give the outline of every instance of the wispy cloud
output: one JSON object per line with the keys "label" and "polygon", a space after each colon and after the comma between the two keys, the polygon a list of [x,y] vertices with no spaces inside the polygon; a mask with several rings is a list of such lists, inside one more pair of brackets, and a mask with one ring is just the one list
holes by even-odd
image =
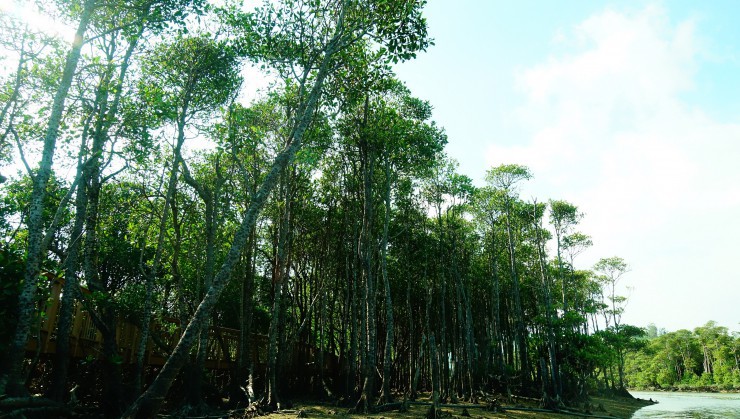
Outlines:
{"label": "wispy cloud", "polygon": [[[620,255],[632,263],[631,281],[635,288],[628,318],[638,325],[653,321],[669,328],[681,324],[698,324],[710,319],[728,322],[734,313],[727,313],[735,302],[716,291],[722,289],[740,296],[740,273],[732,266],[739,253],[740,223],[727,218],[729,214],[740,214],[740,118],[733,123],[719,122],[699,103],[692,103],[685,98],[697,85],[696,80],[702,61],[700,52],[703,47],[695,21],[671,22],[662,8],[651,6],[632,14],[607,10],[554,34],[558,49],[571,52],[549,57],[539,64],[523,70],[516,76],[519,90],[525,97],[524,105],[511,113],[529,136],[514,147],[491,144],[486,154],[489,165],[512,162],[529,165],[536,177],[532,187],[538,197],[565,198],[577,204],[588,215],[580,228],[594,237],[595,248],[583,257],[585,264],[603,256]],[[672,299],[664,301],[663,315],[651,311],[669,289]],[[687,313],[687,307],[695,307],[696,313]]]}

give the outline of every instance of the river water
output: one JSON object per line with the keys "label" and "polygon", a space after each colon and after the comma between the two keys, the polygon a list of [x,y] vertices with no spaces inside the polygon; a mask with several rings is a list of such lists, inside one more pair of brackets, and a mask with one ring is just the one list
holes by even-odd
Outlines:
{"label": "river water", "polygon": [[632,417],[633,419],[646,418],[674,418],[678,419],[685,418],[735,418],[740,419],[740,394],[710,393],[653,392],[633,391],[629,392],[636,398],[658,400],[658,404],[641,408]]}

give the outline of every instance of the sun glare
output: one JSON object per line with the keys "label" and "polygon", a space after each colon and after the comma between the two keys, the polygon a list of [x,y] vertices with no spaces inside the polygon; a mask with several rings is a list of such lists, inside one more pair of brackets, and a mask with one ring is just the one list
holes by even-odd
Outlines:
{"label": "sun glare", "polygon": [[29,2],[18,2],[20,1],[4,2],[0,1],[0,13],[16,19],[28,25],[32,30],[41,31],[50,35],[66,38],[70,38],[74,35],[73,30],[62,22],[57,21],[51,17],[40,12],[34,5]]}

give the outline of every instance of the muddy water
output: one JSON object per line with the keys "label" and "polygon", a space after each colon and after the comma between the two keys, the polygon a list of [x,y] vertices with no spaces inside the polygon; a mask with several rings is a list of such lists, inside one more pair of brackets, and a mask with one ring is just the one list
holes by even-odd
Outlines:
{"label": "muddy water", "polygon": [[633,419],[650,418],[674,418],[678,419],[685,418],[736,418],[740,419],[740,394],[708,393],[653,392],[630,391],[635,398],[659,400],[658,404],[644,407],[636,412],[632,417]]}

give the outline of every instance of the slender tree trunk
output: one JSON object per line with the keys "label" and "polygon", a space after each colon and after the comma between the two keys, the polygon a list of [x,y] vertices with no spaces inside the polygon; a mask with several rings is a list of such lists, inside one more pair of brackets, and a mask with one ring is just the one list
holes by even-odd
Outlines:
{"label": "slender tree trunk", "polygon": [[283,173],[283,193],[284,211],[279,225],[277,251],[273,272],[274,300],[268,338],[267,383],[267,397],[266,404],[269,408],[279,410],[280,404],[277,379],[277,375],[280,327],[281,320],[283,287],[288,271],[286,250],[288,233],[290,226],[291,209],[290,186],[291,178]]}
{"label": "slender tree trunk", "polygon": [[388,234],[390,221],[391,203],[391,170],[388,156],[386,157],[384,166],[385,182],[384,200],[385,206],[383,233],[381,248],[381,270],[384,284],[385,298],[386,329],[385,346],[383,365],[383,379],[381,391],[381,403],[389,403],[393,401],[390,389],[393,339],[394,329],[393,306],[387,266],[388,240]]}
{"label": "slender tree trunk", "polygon": [[134,384],[133,393],[137,396],[141,394],[142,384],[142,376],[144,368],[144,360],[149,337],[149,329],[151,320],[153,296],[154,282],[159,273],[159,269],[164,248],[164,242],[167,229],[167,221],[170,210],[170,206],[175,194],[177,185],[179,158],[179,151],[183,144],[184,140],[184,135],[178,138],[173,155],[172,170],[171,170],[160,219],[155,253],[150,270],[145,274],[146,278],[146,291],[139,342],[136,354],[136,365],[134,373]]}
{"label": "slender tree trunk", "polygon": [[495,348],[493,351],[495,370],[500,379],[507,383],[506,385],[508,388],[508,378],[504,364],[504,360],[502,330],[502,325],[500,311],[500,279],[498,273],[497,251],[495,235],[495,224],[492,220],[491,224],[492,228],[491,233],[491,263],[492,281],[491,285],[492,301],[493,336]]}
{"label": "slender tree trunk", "polygon": [[358,353],[359,351],[359,336],[360,332],[359,319],[359,308],[358,287],[359,275],[357,271],[359,247],[359,241],[356,223],[353,227],[353,241],[351,272],[351,287],[348,291],[350,295],[349,297],[350,313],[350,343],[348,363],[349,367],[347,379],[346,396],[355,397]]}
{"label": "slender tree trunk", "polygon": [[556,228],[556,243],[558,267],[558,275],[561,281],[561,287],[563,307],[563,312],[567,313],[569,309],[569,304],[567,296],[567,278],[563,271],[563,266],[561,254],[561,232],[559,228]]}
{"label": "slender tree trunk", "polygon": [[537,203],[535,199],[534,204],[534,209],[535,213],[533,214],[534,226],[536,232],[538,259],[541,279],[545,300],[545,304],[547,327],[547,342],[550,365],[550,378],[551,384],[550,393],[554,403],[559,404],[561,400],[561,384],[558,376],[560,376],[556,353],[556,336],[553,323],[556,315],[552,304],[551,285],[550,277],[547,273],[547,267],[545,259],[544,242],[542,235],[542,229],[537,220],[541,220],[537,213]]}
{"label": "slender tree trunk", "polygon": [[512,278],[513,285],[512,290],[514,306],[514,317],[516,332],[516,342],[518,351],[521,370],[521,381],[522,387],[526,388],[529,383],[531,375],[528,356],[526,330],[524,325],[522,308],[520,294],[520,286],[516,262],[516,258],[514,246],[514,241],[511,223],[511,204],[510,199],[507,195],[506,200],[506,224],[510,265],[510,271]]}
{"label": "slender tree trunk", "polygon": [[467,354],[467,362],[466,362],[469,393],[467,399],[472,402],[477,402],[476,389],[478,382],[477,373],[479,357],[475,342],[473,330],[472,308],[470,298],[470,292],[467,287],[463,287],[463,298],[465,313],[465,342]]}
{"label": "slender tree trunk", "polygon": [[430,316],[432,296],[431,286],[427,293],[425,324],[425,328],[429,333],[429,356],[431,375],[431,382],[432,392],[431,396],[432,402],[432,407],[435,413],[435,417],[440,401],[440,388],[439,365],[437,357],[435,335],[430,326],[429,320]]}
{"label": "slender tree trunk", "polygon": [[[363,222],[361,234],[362,240],[362,260],[363,274],[365,281],[365,312],[364,321],[366,329],[365,341],[366,351],[365,362],[363,362],[363,384],[361,397],[357,404],[356,409],[362,412],[368,412],[375,393],[375,366],[377,346],[376,313],[376,292],[373,266],[372,262],[374,250],[373,231],[374,212],[373,207],[373,187],[372,176],[374,172],[374,153],[371,146],[365,138],[360,143],[364,194],[363,199],[364,204],[363,211]],[[365,108],[365,126],[367,122],[369,99],[366,97]]]}
{"label": "slender tree trunk", "polygon": [[[49,398],[63,403],[66,389],[70,351],[69,342],[75,303],[74,290],[78,285],[77,275],[83,230],[87,203],[86,186],[82,185],[78,190],[75,199],[75,216],[69,242],[65,264],[65,278],[58,316],[57,340],[55,350],[52,374],[52,381],[49,392]],[[87,140],[87,124],[84,130],[78,159],[77,178],[83,179],[85,170],[84,159]]]}
{"label": "slender tree trunk", "polygon": [[[86,281],[91,291],[110,294],[100,277],[98,232],[100,199],[103,183],[102,176],[102,157],[107,135],[105,120],[108,109],[108,92],[106,88],[99,92],[100,96],[98,114],[91,150],[91,161],[86,179],[88,183],[87,196],[88,200],[86,212],[85,225],[84,259],[83,268]],[[121,414],[121,376],[120,363],[114,358],[117,354],[115,333],[116,318],[110,301],[103,300],[99,306],[103,324],[95,323],[103,336],[104,357],[103,361],[103,409],[106,416],[110,418]]]}
{"label": "slender tree trunk", "polygon": [[28,220],[28,245],[23,285],[18,300],[18,320],[15,333],[9,346],[0,373],[0,394],[23,394],[22,367],[26,345],[34,315],[37,284],[41,263],[45,256],[46,249],[42,249],[43,235],[43,209],[46,198],[46,191],[51,172],[56,145],[66,100],[79,60],[84,37],[95,7],[96,0],[86,0],[84,4],[72,46],[67,56],[61,80],[54,98],[45,135],[41,161],[34,177]]}
{"label": "slender tree trunk", "polygon": [[[408,381],[409,389],[408,396],[410,400],[415,400],[417,396],[416,393],[416,383],[419,381],[414,379],[420,368],[418,367],[419,363],[415,361],[415,352],[414,337],[415,333],[414,328],[414,321],[411,302],[411,287],[412,281],[407,281],[406,298],[406,305],[408,320],[409,351],[408,352],[409,365],[408,374],[409,372]],[[421,355],[424,343],[422,342],[419,348],[419,352]]]}
{"label": "slender tree trunk", "polygon": [[[449,351],[447,339],[447,315],[446,311],[447,303],[447,277],[443,269],[439,274],[440,289],[439,312],[438,310],[439,320],[439,336],[440,348],[439,360],[441,364],[439,383],[440,391],[439,396],[441,401],[446,401],[449,394],[450,371],[449,358]],[[446,259],[446,252],[443,234],[440,233],[440,251],[439,256],[444,262]],[[439,223],[440,232],[442,231],[441,217]]]}
{"label": "slender tree trunk", "polygon": [[[90,162],[85,177],[87,184],[87,205],[85,223],[84,259],[83,268],[86,281],[91,291],[111,295],[112,291],[100,280],[99,257],[100,249],[98,235],[100,196],[105,179],[102,177],[103,163],[103,155],[108,136],[109,129],[115,118],[122,93],[122,87],[130,59],[135,47],[135,41],[129,45],[117,78],[113,81],[115,69],[112,63],[113,49],[109,51],[108,66],[96,94],[97,114],[90,155]],[[122,396],[120,359],[113,359],[118,357],[116,342],[116,317],[110,301],[105,300],[100,303],[102,322],[95,322],[104,339],[104,367],[103,392],[105,400],[104,409],[107,415],[119,415],[121,411]],[[113,100],[109,100],[111,92],[114,92]],[[149,327],[143,323],[143,328]],[[112,37],[118,36],[112,33]]]}
{"label": "slender tree trunk", "polygon": [[[215,169],[217,179],[213,187],[206,186],[192,178],[188,168],[181,155],[181,148],[176,148],[176,159],[182,163],[184,180],[193,188],[204,203],[205,211],[206,260],[204,268],[203,281],[205,291],[209,289],[212,283],[215,267],[216,232],[218,227],[218,202],[220,198],[220,190],[224,181],[217,161]],[[195,364],[189,387],[189,404],[200,409],[203,403],[202,398],[203,376],[208,349],[208,341],[210,333],[210,319],[207,319],[201,328]],[[188,106],[186,102],[178,126],[178,145],[184,140],[184,129]]]}
{"label": "slender tree trunk", "polygon": [[253,250],[255,246],[255,237],[254,232],[250,237],[243,260],[244,270],[244,275],[241,286],[240,322],[239,343],[237,366],[232,393],[232,398],[238,399],[242,399],[245,395],[239,387],[243,386],[246,390],[246,403],[252,403],[253,391],[251,387],[251,374],[253,366],[253,361],[251,355],[253,349],[252,330],[252,318],[254,303],[254,287]]}

